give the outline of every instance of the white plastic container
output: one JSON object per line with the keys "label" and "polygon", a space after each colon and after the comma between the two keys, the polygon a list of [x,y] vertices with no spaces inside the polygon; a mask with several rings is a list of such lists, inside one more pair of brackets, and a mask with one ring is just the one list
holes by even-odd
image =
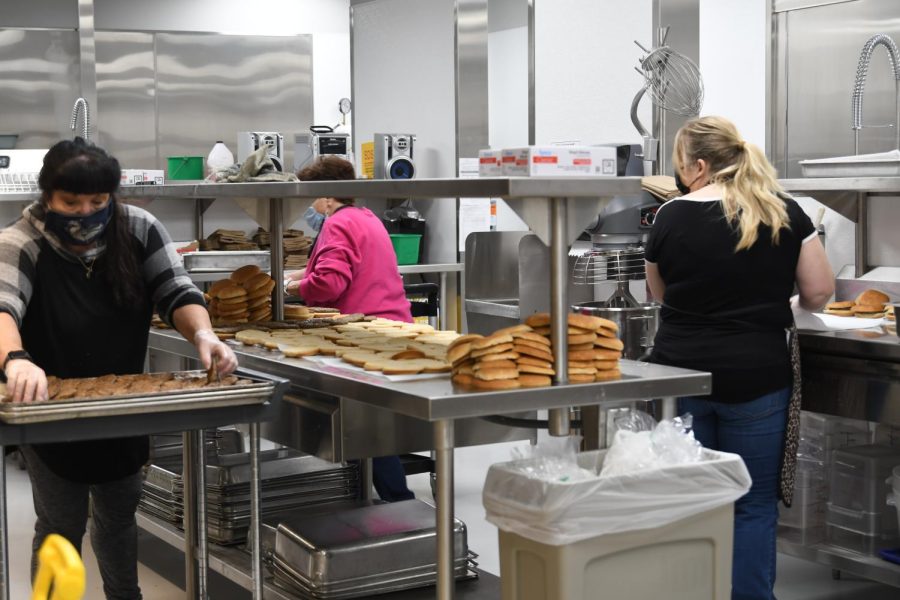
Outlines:
{"label": "white plastic container", "polygon": [[232,166],[235,162],[234,156],[224,143],[223,141],[217,141],[211,150],[206,160],[208,177],[212,175],[216,172]]}

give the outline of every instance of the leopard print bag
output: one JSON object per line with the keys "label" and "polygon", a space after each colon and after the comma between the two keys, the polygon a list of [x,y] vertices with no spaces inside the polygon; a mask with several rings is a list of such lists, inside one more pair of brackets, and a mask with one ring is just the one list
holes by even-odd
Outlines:
{"label": "leopard print bag", "polygon": [[787,414],[784,443],[784,450],[781,467],[779,496],[787,508],[792,505],[796,469],[797,450],[799,441],[802,388],[800,353],[798,333],[795,324],[789,329],[789,338],[790,356],[792,371],[792,383],[791,394]]}

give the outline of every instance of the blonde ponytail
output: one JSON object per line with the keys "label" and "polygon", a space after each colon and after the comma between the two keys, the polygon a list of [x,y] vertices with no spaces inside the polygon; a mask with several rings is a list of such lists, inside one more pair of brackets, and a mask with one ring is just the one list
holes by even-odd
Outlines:
{"label": "blonde ponytail", "polygon": [[776,172],[763,153],[757,146],[742,140],[735,126],[723,117],[711,116],[689,120],[676,135],[675,167],[688,161],[706,160],[710,171],[710,183],[720,185],[723,190],[722,206],[725,217],[732,225],[736,225],[740,235],[735,252],[751,248],[757,240],[759,225],[764,224],[771,228],[771,240],[773,245],[778,245],[781,229],[790,227],[788,214],[784,202],[776,193],[784,191],[777,180]]}

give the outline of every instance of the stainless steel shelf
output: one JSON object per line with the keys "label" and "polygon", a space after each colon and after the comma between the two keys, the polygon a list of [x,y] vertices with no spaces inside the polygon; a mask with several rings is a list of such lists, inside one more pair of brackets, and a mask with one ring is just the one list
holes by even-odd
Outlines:
{"label": "stainless steel shelf", "polygon": [[[248,590],[252,590],[251,565],[251,559],[250,555],[235,547],[219,546],[210,543],[208,553],[210,570],[218,573],[238,585]],[[137,526],[180,551],[184,551],[184,533],[173,525],[162,521],[138,511],[136,515]],[[295,596],[288,594],[271,583],[271,577],[266,577],[264,584],[264,598],[268,600],[296,600]]]}
{"label": "stainless steel shelf", "polygon": [[381,180],[331,181],[286,183],[250,183],[216,184],[209,183],[167,184],[159,186],[132,186],[119,188],[119,198],[154,198],[163,197],[192,199],[232,197],[277,198],[355,197],[364,198],[450,198],[469,197],[540,198],[589,198],[641,192],[640,177],[581,178],[553,177],[511,177],[505,178]]}
{"label": "stainless steel shelf", "polygon": [[[401,414],[429,421],[455,419],[547,409],[679,396],[707,395],[711,388],[711,375],[707,373],[626,360],[621,361],[622,380],[587,384],[570,384],[539,388],[498,391],[469,391],[454,387],[449,377],[417,381],[395,382],[374,375],[321,364],[310,360],[285,358],[282,353],[254,347],[240,346],[236,350],[241,367],[255,369],[291,380],[294,384],[337,397],[348,398]],[[150,331],[149,344],[151,348],[183,356],[194,356],[194,347],[172,330],[155,330]]]}
{"label": "stainless steel shelf", "polygon": [[890,586],[900,587],[900,565],[893,564],[876,557],[866,556],[843,550],[823,544],[808,546],[795,543],[779,538],[777,544],[777,550],[782,553],[821,564]]}
{"label": "stainless steel shelf", "polygon": [[445,263],[441,264],[429,264],[399,265],[399,271],[401,275],[412,274],[441,273],[445,273],[462,272],[464,267],[463,263]]}
{"label": "stainless steel shelf", "polygon": [[40,192],[17,192],[15,193],[0,193],[0,202],[30,202],[38,200],[40,197]]}
{"label": "stainless steel shelf", "polygon": [[782,179],[778,182],[789,192],[820,192],[824,191],[831,192],[861,192],[872,193],[895,192],[900,193],[900,177],[844,177],[842,178],[806,178]]}
{"label": "stainless steel shelf", "polygon": [[487,300],[465,299],[465,309],[467,312],[513,319],[520,320],[520,308],[518,299],[512,300]]}

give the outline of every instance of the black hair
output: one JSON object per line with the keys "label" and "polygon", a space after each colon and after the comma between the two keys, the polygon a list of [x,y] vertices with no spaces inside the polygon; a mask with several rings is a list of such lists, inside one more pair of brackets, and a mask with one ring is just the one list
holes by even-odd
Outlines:
{"label": "black hair", "polygon": [[134,238],[130,233],[127,215],[115,197],[121,178],[121,169],[118,161],[104,150],[77,136],[74,140],[64,140],[55,144],[45,155],[38,181],[42,194],[42,202],[46,209],[54,191],[63,191],[75,194],[109,194],[114,214],[102,236],[106,246],[106,261],[105,280],[112,290],[115,304],[120,308],[138,310],[146,305],[144,282],[138,259],[138,252]]}

